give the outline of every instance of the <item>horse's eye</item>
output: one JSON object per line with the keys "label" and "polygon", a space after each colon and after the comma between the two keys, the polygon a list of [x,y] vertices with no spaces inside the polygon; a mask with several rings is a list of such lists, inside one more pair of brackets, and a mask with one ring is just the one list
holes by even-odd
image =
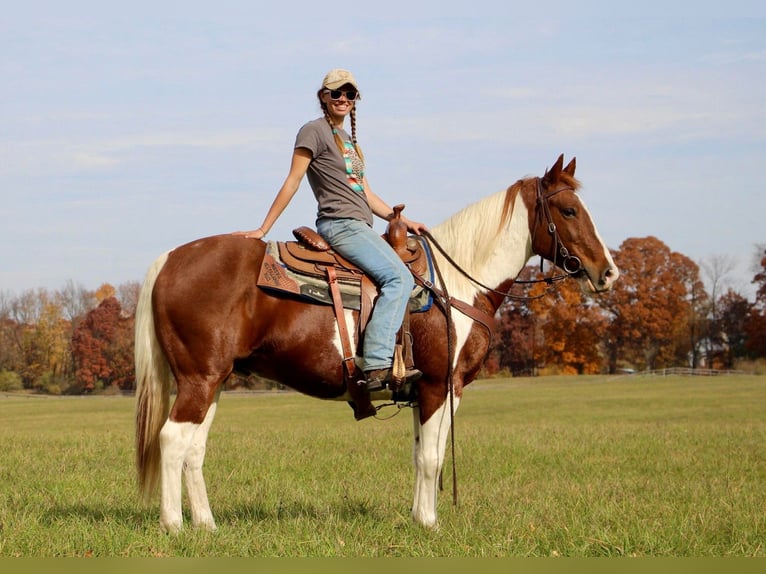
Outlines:
{"label": "horse's eye", "polygon": [[561,211],[565,218],[573,218],[575,217],[577,213],[575,208],[569,207],[567,208],[563,208]]}

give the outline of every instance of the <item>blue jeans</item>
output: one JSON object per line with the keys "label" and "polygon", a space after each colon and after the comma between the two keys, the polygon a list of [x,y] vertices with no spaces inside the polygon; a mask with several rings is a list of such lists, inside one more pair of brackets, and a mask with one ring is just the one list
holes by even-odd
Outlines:
{"label": "blue jeans", "polygon": [[389,244],[368,225],[363,221],[347,218],[341,219],[323,218],[317,221],[317,231],[332,247],[339,254],[362,269],[375,281],[380,291],[365,332],[362,357],[364,361],[363,367],[365,371],[392,367],[396,335],[402,323],[410,295],[414,285],[412,274]]}

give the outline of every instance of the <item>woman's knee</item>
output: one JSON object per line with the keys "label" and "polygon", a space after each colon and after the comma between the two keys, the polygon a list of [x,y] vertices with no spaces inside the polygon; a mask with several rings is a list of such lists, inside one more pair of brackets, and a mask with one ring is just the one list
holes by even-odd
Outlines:
{"label": "woman's knee", "polygon": [[388,288],[393,294],[394,292],[403,297],[411,292],[414,285],[414,281],[410,272],[405,265],[395,265],[382,288]]}

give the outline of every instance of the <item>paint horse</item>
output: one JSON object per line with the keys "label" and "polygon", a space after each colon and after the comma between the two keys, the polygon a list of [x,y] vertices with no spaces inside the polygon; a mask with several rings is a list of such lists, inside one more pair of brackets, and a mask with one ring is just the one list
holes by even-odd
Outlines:
{"label": "paint horse", "polygon": [[[263,241],[222,234],[194,241],[161,255],[150,268],[143,284],[136,313],[136,451],[139,489],[145,503],[160,484],[160,526],[172,533],[182,529],[182,477],[186,482],[193,526],[215,530],[202,470],[208,434],[215,415],[221,387],[234,370],[254,372],[316,398],[350,400],[344,381],[339,329],[332,307],[275,295],[254,284],[267,246]],[[574,159],[563,168],[563,154],[543,176],[521,179],[506,189],[466,207],[429,232],[444,251],[433,251],[434,263],[441,271],[438,286],[455,302],[462,302],[477,313],[465,313],[449,305],[449,314],[434,304],[428,311],[412,314],[410,324],[414,362],[424,375],[415,383],[417,400],[413,407],[415,487],[412,514],[414,521],[426,527],[436,527],[438,482],[445,455],[447,437],[465,386],[475,379],[491,345],[491,333],[474,315],[493,317],[526,262],[536,253],[566,270],[591,292],[607,291],[620,274],[577,192]],[[345,318],[351,331],[359,313],[345,310]],[[372,395],[375,400],[389,400],[392,392],[385,390]],[[177,388],[175,401],[169,405],[173,381]]]}

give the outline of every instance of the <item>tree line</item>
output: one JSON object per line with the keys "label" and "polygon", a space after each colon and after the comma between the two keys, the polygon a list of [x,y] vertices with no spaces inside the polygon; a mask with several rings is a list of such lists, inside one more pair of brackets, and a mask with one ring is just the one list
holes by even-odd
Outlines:
{"label": "tree line", "polygon": [[[699,265],[654,237],[626,239],[612,255],[622,274],[613,291],[593,296],[584,294],[575,281],[520,283],[498,312],[498,327],[482,375],[595,374],[684,366],[729,369],[755,364],[766,357],[766,248],[758,246],[758,263],[754,267],[755,301],[751,301],[725,283],[733,264],[722,256]],[[0,391],[30,390],[54,394],[129,391],[134,388],[133,347],[134,316],[141,284],[132,281],[116,287],[106,284],[91,292],[69,280],[61,291],[29,290],[18,296],[0,291]],[[246,379],[233,377],[228,386],[272,386],[270,382],[253,377]],[[529,265],[519,279],[531,280],[549,275]]]}

